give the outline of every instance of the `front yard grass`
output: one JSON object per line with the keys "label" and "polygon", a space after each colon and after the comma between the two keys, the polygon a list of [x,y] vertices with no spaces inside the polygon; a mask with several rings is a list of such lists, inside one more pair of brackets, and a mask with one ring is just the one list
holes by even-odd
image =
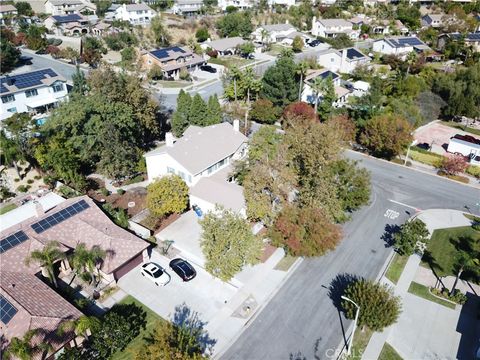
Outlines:
{"label": "front yard grass", "polygon": [[397,253],[395,253],[394,257],[386,273],[386,277],[396,285],[398,281],[408,260],[408,256],[403,256]]}
{"label": "front yard grass", "polygon": [[396,351],[392,346],[387,343],[385,343],[383,347],[379,357],[378,360],[403,360],[403,359]]}
{"label": "front yard grass", "polygon": [[288,271],[298,258],[287,254],[278,262],[274,268],[276,270],[284,271]]}
{"label": "front yard grass", "polygon": [[188,81],[183,81],[165,80],[157,80],[157,84],[162,86],[164,88],[181,88],[186,87],[192,85],[192,82]]}
{"label": "front yard grass", "polygon": [[134,339],[130,343],[125,350],[116,353],[112,355],[111,360],[132,360],[135,358],[135,354],[144,346],[145,342],[144,338],[150,334],[157,326],[157,324],[161,323],[166,321],[140,302],[133,297],[129,295],[121,301],[120,304],[128,304],[133,303],[137,306],[141,307],[147,314],[146,319],[146,328],[141,330],[140,334]]}
{"label": "front yard grass", "polygon": [[443,158],[443,156],[442,155],[431,152],[425,150],[414,148],[412,147],[410,151],[409,156],[412,160],[436,167],[438,167],[441,162]]}
{"label": "front yard grass", "polygon": [[425,286],[421,284],[414,282],[412,282],[409,287],[408,292],[415,295],[425,299],[436,303],[447,307],[453,309],[455,309],[456,305],[449,302],[436,297],[430,293],[428,287]]}
{"label": "front yard grass", "polygon": [[458,239],[467,238],[473,238],[477,252],[480,250],[480,232],[475,230],[470,226],[469,226],[444,229],[438,229],[433,232],[432,236],[427,245],[427,256],[424,256],[423,261],[429,265],[435,271],[438,276],[455,276],[456,272],[454,268],[457,251],[455,247],[455,243]]}
{"label": "front yard grass", "polygon": [[248,59],[244,59],[236,56],[227,56],[223,57],[215,58],[211,58],[207,61],[210,63],[218,65],[221,65],[227,68],[231,68],[235,66],[239,67],[253,63],[253,60]]}
{"label": "front yard grass", "polygon": [[372,335],[373,335],[373,331],[366,326],[362,332],[361,327],[358,327],[355,332],[353,344],[351,353],[347,360],[361,360],[364,352],[369,342]]}
{"label": "front yard grass", "polygon": [[6,205],[1,208],[0,209],[0,215],[2,215],[18,207],[17,206],[15,203],[11,203]]}

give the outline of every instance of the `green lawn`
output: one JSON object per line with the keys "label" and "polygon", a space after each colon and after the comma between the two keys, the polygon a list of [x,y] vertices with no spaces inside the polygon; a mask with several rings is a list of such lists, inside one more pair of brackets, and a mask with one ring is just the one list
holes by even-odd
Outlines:
{"label": "green lawn", "polygon": [[277,44],[272,44],[271,47],[271,49],[266,53],[273,56],[277,56],[278,55],[285,49],[290,48]]}
{"label": "green lawn", "polygon": [[360,360],[367,346],[370,339],[373,334],[373,331],[366,327],[363,332],[359,326],[355,332],[352,350],[348,360]]}
{"label": "green lawn", "polygon": [[465,129],[463,125],[454,122],[442,121],[442,124],[456,129],[460,130],[476,135],[480,136],[480,130],[475,128],[466,127]]}
{"label": "green lawn", "polygon": [[11,203],[6,205],[1,208],[0,209],[0,215],[2,215],[18,207],[17,206],[17,205],[13,203]]}
{"label": "green lawn", "polygon": [[155,328],[158,323],[165,321],[151,310],[133,297],[129,295],[119,303],[122,304],[128,304],[133,303],[138,306],[145,310],[147,314],[146,321],[146,329],[141,331],[139,335],[130,343],[124,351],[115,353],[111,358],[111,360],[132,360],[135,358],[135,354],[143,347],[145,342],[144,337],[151,333]]}
{"label": "green lawn", "polygon": [[158,80],[157,83],[158,84],[165,88],[181,88],[186,87],[192,85],[192,82],[188,81],[182,81],[164,80]]}
{"label": "green lawn", "polygon": [[412,282],[410,285],[408,292],[415,295],[436,303],[447,307],[453,309],[455,309],[455,304],[453,304],[447,301],[445,301],[437,297],[436,297],[430,293],[428,287],[425,286],[421,284],[415,283],[417,282]]}
{"label": "green lawn", "polygon": [[431,238],[428,243],[427,248],[427,256],[424,256],[423,261],[430,265],[439,277],[449,275],[455,276],[456,274],[454,267],[457,251],[455,247],[455,243],[458,239],[467,238],[474,238],[476,245],[476,250],[480,250],[480,232],[475,230],[469,226],[464,227],[460,227],[444,229],[439,229],[434,231]]}
{"label": "green lawn", "polygon": [[403,360],[402,358],[396,351],[392,346],[387,343],[385,343],[383,347],[379,357],[378,360]]}
{"label": "green lawn", "polygon": [[214,64],[225,66],[227,68],[231,68],[235,66],[238,67],[252,63],[253,63],[253,60],[248,59],[244,59],[236,56],[225,56],[227,57],[211,58],[210,58],[208,62]]}
{"label": "green lawn", "polygon": [[395,253],[394,257],[386,273],[386,277],[396,285],[398,281],[408,260],[408,256],[402,256],[397,253]]}
{"label": "green lawn", "polygon": [[298,258],[290,255],[285,255],[285,257],[280,260],[273,269],[283,271],[288,271]]}
{"label": "green lawn", "polygon": [[429,165],[437,167],[440,163],[442,161],[443,157],[442,155],[430,152],[419,150],[416,149],[412,147],[409,154],[409,158],[415,161],[416,161]]}

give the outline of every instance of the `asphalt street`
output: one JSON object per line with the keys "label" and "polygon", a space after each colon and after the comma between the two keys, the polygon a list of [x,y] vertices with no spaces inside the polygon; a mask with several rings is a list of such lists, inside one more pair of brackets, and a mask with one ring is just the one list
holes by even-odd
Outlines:
{"label": "asphalt street", "polygon": [[306,259],[295,271],[286,283],[253,321],[221,359],[264,360],[275,359],[337,359],[335,350],[350,334],[345,334],[350,324],[338,310],[334,303],[338,298],[349,276],[360,276],[375,280],[383,269],[392,250],[384,239],[388,226],[401,224],[418,210],[433,208],[446,208],[466,210],[465,205],[473,212],[479,214],[477,204],[480,200],[480,191],[448,180],[382,161],[349,151],[347,157],[360,161],[361,165],[371,171],[372,179],[372,195],[370,204],[353,214],[352,219],[343,226],[344,238],[336,250],[320,258]]}

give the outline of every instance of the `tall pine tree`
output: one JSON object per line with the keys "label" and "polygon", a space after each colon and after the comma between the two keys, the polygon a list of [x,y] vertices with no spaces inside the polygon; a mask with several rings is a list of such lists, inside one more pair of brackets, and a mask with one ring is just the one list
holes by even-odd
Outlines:
{"label": "tall pine tree", "polygon": [[197,92],[193,98],[191,104],[188,118],[190,125],[205,126],[206,119],[207,115],[207,105],[200,95]]}
{"label": "tall pine tree", "polygon": [[209,97],[208,104],[208,116],[206,119],[205,124],[206,126],[220,123],[222,120],[222,110],[217,96],[216,94],[214,95]]}
{"label": "tall pine tree", "polygon": [[182,136],[184,131],[190,124],[189,117],[192,103],[192,99],[190,95],[182,90],[181,90],[177,99],[177,108],[172,117],[171,124],[172,131],[176,137]]}

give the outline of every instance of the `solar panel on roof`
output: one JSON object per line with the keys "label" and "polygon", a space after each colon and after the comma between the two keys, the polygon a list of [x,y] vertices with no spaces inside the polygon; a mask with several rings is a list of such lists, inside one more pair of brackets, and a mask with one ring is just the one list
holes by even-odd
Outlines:
{"label": "solar panel on roof", "polygon": [[181,48],[177,46],[175,46],[173,47],[165,48],[152,51],[151,54],[160,59],[169,57],[169,56],[168,52],[185,53],[187,52]]}
{"label": "solar panel on roof", "polygon": [[24,241],[28,240],[28,236],[22,231],[19,231],[15,233],[4,238],[0,241],[0,253],[6,252],[7,251],[17,245],[24,242]]}
{"label": "solar panel on roof", "polygon": [[0,295],[0,320],[6,325],[7,325],[17,312],[17,310],[4,296]]}
{"label": "solar panel on roof", "polygon": [[39,234],[60,223],[81,212],[89,208],[89,204],[84,200],[80,200],[80,201],[69,206],[62,210],[43,219],[38,222],[31,225],[32,229],[38,234]]}
{"label": "solar panel on roof", "polygon": [[[45,79],[47,76],[54,77],[59,76],[54,70],[50,69],[44,69],[22,74],[14,75],[9,76],[9,79],[17,88],[21,89],[35,86],[42,85],[41,80]],[[7,77],[0,78],[1,89],[1,93],[8,92],[8,89],[4,85],[7,81]]]}

